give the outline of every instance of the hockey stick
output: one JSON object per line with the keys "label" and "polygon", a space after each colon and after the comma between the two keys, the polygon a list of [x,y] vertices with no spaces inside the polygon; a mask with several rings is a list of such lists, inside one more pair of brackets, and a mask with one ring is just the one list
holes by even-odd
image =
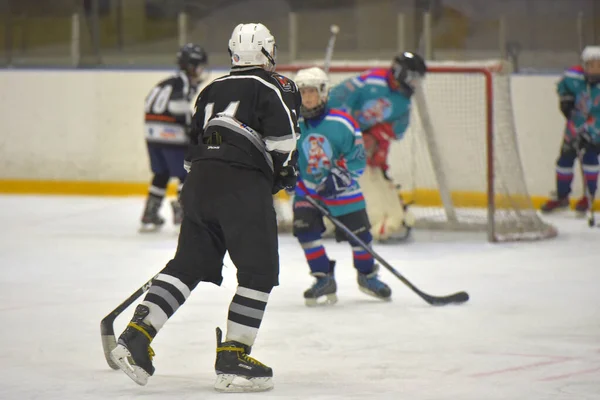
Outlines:
{"label": "hockey stick", "polygon": [[334,48],[337,34],[339,33],[339,27],[336,25],[331,25],[330,30],[331,34],[326,50],[323,69],[328,75],[333,55]]}
{"label": "hockey stick", "polygon": [[431,305],[440,306],[456,303],[460,304],[469,300],[469,296],[467,292],[462,291],[446,296],[435,296],[425,293],[420,290],[394,268],[368,245],[359,238],[347,227],[337,219],[332,216],[330,212],[307,194],[306,193],[305,199],[338,228],[344,232],[348,238],[356,242],[366,251],[373,256],[376,260],[425,301]]}
{"label": "hockey stick", "polygon": [[109,366],[116,370],[120,368],[111,360],[110,353],[117,347],[117,343],[114,332],[114,321],[119,315],[141,296],[150,289],[152,282],[156,276],[155,276],[132,294],[124,301],[105,317],[101,321],[100,325],[102,346],[103,347],[104,355]]}
{"label": "hockey stick", "polygon": [[588,209],[586,213],[587,215],[588,227],[595,227],[594,202],[594,198],[591,194],[588,187],[583,166],[583,154],[585,151],[585,149],[580,149],[577,153],[578,161],[580,169],[583,185],[584,194],[587,200],[588,204]]}

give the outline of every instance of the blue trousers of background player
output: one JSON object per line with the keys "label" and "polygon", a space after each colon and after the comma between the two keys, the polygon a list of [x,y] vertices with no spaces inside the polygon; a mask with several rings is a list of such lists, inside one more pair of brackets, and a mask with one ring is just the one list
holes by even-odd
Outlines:
{"label": "blue trousers of background player", "polygon": [[[158,211],[166,194],[167,186],[170,178],[177,178],[179,181],[178,195],[180,192],[188,172],[184,168],[184,159],[187,149],[187,145],[169,145],[147,142],[147,147],[151,169],[153,176],[149,190],[148,197],[142,220],[142,225],[150,225],[159,226],[163,224],[164,220],[158,216]],[[178,225],[181,221],[182,215],[178,200],[172,202],[174,218],[174,224]]]}

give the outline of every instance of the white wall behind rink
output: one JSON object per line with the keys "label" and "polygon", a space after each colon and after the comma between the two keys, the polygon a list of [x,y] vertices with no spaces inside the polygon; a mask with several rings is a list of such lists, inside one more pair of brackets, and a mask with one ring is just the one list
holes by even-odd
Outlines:
{"label": "white wall behind rink", "polygon": [[[142,128],[144,99],[148,91],[161,79],[169,75],[171,71],[85,70],[1,70],[0,75],[1,99],[0,114],[0,179],[68,180],[87,181],[147,181],[150,176]],[[554,165],[559,149],[564,122],[559,112],[555,88],[559,76],[543,76],[517,75],[512,77],[513,104],[520,150],[529,191],[533,195],[545,195],[554,188]],[[447,174],[461,183],[461,189],[484,191],[481,183],[464,170],[478,171],[483,169],[484,148],[467,150],[468,144],[458,138],[456,145],[445,149],[456,168],[449,166]],[[477,94],[479,85],[474,85],[466,93],[464,110],[452,119],[473,121],[482,120],[484,116],[469,114],[466,111],[481,109],[482,94]],[[436,85],[430,82],[425,95],[441,98],[453,87]],[[407,139],[403,143],[399,143],[393,153],[396,158],[415,153]],[[433,180],[429,171],[421,172],[415,178],[417,187],[431,187]],[[225,71],[209,73],[210,80],[222,75]],[[394,171],[394,175],[413,177],[409,173]],[[396,160],[395,168],[410,169],[410,163],[405,163],[399,168]],[[334,74],[334,82],[348,75]],[[580,184],[574,183],[575,192],[581,192]]]}

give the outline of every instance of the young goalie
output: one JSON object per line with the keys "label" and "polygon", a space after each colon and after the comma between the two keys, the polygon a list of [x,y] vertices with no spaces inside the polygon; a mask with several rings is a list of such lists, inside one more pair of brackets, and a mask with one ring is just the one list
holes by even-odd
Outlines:
{"label": "young goalie", "polygon": [[388,166],[388,153],[392,142],[403,138],[409,124],[412,96],[426,73],[426,64],[419,55],[409,52],[405,52],[395,57],[389,68],[379,68],[370,70],[356,77],[350,78],[332,88],[329,103],[330,107],[344,110],[355,118],[363,132],[368,166],[360,181],[367,200],[367,212],[374,226],[371,231],[375,239],[382,241],[407,238],[414,221],[414,217],[399,200],[396,186],[387,174]]}
{"label": "young goalie", "polygon": [[[300,127],[301,135],[297,145],[298,155],[299,178],[296,186],[293,211],[294,215],[293,232],[302,246],[312,274],[317,280],[303,295],[308,306],[317,305],[323,298],[326,303],[336,303],[336,285],[334,274],[334,261],[329,259],[321,240],[325,228],[322,215],[306,201],[304,197],[309,196],[321,202],[337,218],[358,236],[362,240],[368,244],[372,241],[369,219],[365,207],[365,201],[358,180],[366,165],[362,134],[355,120],[346,113],[328,108],[327,104],[329,85],[329,80],[324,71],[318,68],[310,68],[299,71],[295,79],[302,96]],[[375,297],[388,300],[391,296],[391,289],[377,277],[378,267],[375,263],[373,257],[356,243],[350,242],[360,290]],[[346,239],[343,232],[336,232],[336,240],[341,241]]]}

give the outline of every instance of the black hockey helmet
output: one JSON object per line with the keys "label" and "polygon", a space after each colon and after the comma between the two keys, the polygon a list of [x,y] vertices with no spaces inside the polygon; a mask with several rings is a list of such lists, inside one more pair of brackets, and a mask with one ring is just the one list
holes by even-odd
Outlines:
{"label": "black hockey helmet", "polygon": [[411,93],[414,89],[414,83],[417,79],[421,79],[425,76],[427,69],[426,63],[422,57],[415,53],[409,52],[404,52],[395,57],[392,63],[391,69],[394,80],[402,87],[406,89],[410,89]]}
{"label": "black hockey helmet", "polygon": [[195,68],[202,65],[206,65],[208,62],[208,57],[206,52],[201,46],[191,43],[187,43],[178,51],[177,56],[177,62],[181,70],[188,70],[190,67]]}

